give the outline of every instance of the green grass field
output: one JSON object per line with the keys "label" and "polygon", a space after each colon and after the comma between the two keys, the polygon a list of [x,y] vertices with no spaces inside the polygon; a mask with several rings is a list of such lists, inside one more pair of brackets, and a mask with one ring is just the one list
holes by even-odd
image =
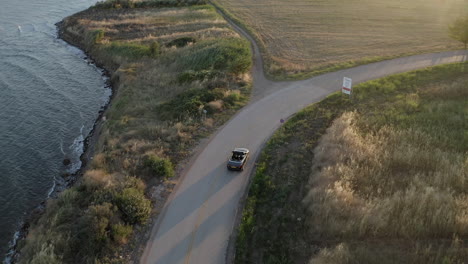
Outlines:
{"label": "green grass field", "polygon": [[177,180],[177,166],[187,158],[198,140],[208,135],[246,103],[250,92],[250,82],[251,52],[249,43],[238,36],[212,6],[206,5],[201,1],[184,0],[170,1],[150,1],[149,6],[165,5],[161,8],[134,8],[125,1],[114,0],[103,3],[65,19],[61,27],[63,38],[87,51],[98,64],[109,70],[116,93],[107,111],[93,159],[84,175],[75,186],[61,193],[58,199],[48,201],[45,213],[33,223],[27,239],[21,242],[21,254],[20,263],[129,263],[138,257],[139,247],[145,243],[144,234],[156,217]]}
{"label": "green grass field", "polygon": [[393,76],[356,85],[353,100],[336,93],[296,114],[271,138],[261,156],[249,193],[237,242],[236,263],[465,263],[468,258],[468,114],[468,63],[441,66]]}
{"label": "green grass field", "polygon": [[408,54],[424,53],[452,49],[464,49],[462,45],[448,38],[447,27],[457,17],[468,13],[468,4],[463,0],[419,0],[397,1],[375,0],[248,0],[213,0],[220,6],[252,32],[261,48],[266,62],[265,68],[270,77],[280,79],[303,78],[325,72]]}

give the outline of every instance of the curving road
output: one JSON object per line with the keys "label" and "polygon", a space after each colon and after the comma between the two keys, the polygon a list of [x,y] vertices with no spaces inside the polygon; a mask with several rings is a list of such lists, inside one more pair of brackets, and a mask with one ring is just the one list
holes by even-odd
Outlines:
{"label": "curving road", "polygon": [[[302,81],[284,82],[271,82],[263,76],[262,61],[256,45],[251,38],[234,24],[236,30],[251,41],[254,49],[254,65],[253,69],[254,85],[251,103],[245,107],[215,134],[206,145],[184,170],[182,177],[176,188],[169,198],[156,224],[153,228],[149,241],[141,259],[140,263],[177,264],[181,263],[208,264],[217,264],[226,263],[226,255],[229,239],[233,229],[239,201],[244,192],[256,158],[260,152],[263,144],[281,124],[279,119],[285,119],[307,106],[321,100],[329,94],[341,89],[343,77],[351,77],[354,84],[389,75],[441,64],[467,61],[468,51],[458,51],[419,55],[380,62],[326,74]],[[227,171],[225,166],[230,152],[235,147],[246,147],[250,149],[252,157],[244,171],[240,173]]]}

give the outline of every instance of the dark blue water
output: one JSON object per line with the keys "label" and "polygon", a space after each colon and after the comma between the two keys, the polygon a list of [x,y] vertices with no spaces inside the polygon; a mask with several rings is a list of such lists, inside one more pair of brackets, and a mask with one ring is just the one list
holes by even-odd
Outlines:
{"label": "dark blue water", "polygon": [[97,0],[0,0],[0,254],[5,254],[11,241],[25,214],[30,211],[48,196],[64,171],[62,163],[64,157],[72,158],[74,168],[67,168],[71,173],[80,166],[79,159],[83,146],[82,142],[91,129],[100,109],[109,98],[110,90],[105,87],[105,82],[101,71],[84,60],[84,54],[77,49],[56,38],[56,28],[54,24],[67,16],[84,9],[95,3]]}

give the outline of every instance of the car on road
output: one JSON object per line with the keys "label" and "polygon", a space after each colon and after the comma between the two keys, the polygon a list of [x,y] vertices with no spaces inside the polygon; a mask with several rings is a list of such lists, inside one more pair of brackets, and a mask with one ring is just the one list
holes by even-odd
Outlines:
{"label": "car on road", "polygon": [[227,164],[227,169],[230,170],[237,170],[242,171],[247,160],[249,155],[249,150],[245,148],[236,148],[232,151],[232,155],[231,155]]}

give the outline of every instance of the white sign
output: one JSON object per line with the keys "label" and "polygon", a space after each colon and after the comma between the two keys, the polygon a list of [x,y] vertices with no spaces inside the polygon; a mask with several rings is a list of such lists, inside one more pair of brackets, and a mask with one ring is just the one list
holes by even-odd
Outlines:
{"label": "white sign", "polygon": [[352,79],[350,78],[344,77],[343,80],[342,92],[346,94],[351,94],[352,88]]}

